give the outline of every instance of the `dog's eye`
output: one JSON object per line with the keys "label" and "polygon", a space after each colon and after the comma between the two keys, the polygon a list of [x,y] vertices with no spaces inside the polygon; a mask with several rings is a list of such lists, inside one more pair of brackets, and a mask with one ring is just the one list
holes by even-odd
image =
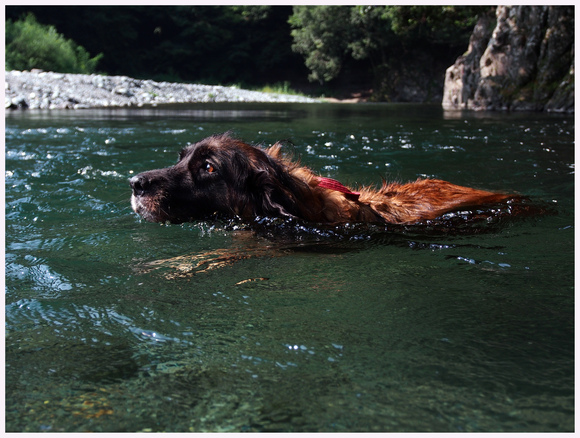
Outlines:
{"label": "dog's eye", "polygon": [[216,170],[214,166],[211,163],[207,162],[206,162],[204,166],[204,169],[210,174],[215,172]]}

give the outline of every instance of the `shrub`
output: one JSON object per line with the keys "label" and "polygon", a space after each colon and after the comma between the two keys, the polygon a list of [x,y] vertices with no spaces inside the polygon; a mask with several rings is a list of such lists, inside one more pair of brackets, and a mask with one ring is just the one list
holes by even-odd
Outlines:
{"label": "shrub", "polygon": [[64,73],[93,73],[103,53],[91,58],[86,50],[71,40],[58,33],[54,27],[39,24],[33,14],[28,14],[24,19],[14,22],[7,20],[5,34],[6,39],[5,56],[5,70],[30,70],[34,68]]}

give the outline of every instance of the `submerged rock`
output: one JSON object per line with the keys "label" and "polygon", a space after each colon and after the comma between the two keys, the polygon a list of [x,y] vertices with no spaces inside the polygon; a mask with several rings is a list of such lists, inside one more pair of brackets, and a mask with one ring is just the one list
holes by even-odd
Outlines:
{"label": "submerged rock", "polygon": [[499,6],[496,10],[495,25],[492,17],[482,16],[474,29],[467,52],[446,70],[444,93],[442,104],[445,109],[500,110],[523,110],[569,112],[574,112],[574,6]]}

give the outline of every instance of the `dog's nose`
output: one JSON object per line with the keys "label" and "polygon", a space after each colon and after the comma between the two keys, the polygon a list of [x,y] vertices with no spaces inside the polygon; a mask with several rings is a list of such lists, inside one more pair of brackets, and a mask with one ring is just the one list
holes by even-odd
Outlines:
{"label": "dog's nose", "polygon": [[141,175],[136,175],[129,180],[131,186],[134,194],[138,196],[143,195],[149,185],[149,181],[145,176]]}

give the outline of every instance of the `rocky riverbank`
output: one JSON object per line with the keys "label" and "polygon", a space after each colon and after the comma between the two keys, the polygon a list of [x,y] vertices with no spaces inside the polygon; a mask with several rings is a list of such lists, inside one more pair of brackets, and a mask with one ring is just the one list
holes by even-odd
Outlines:
{"label": "rocky riverbank", "polygon": [[10,71],[5,73],[5,109],[71,109],[142,106],[153,106],[174,103],[229,102],[319,102],[319,100],[301,96],[252,91],[231,87],[161,82],[136,79],[124,76],[112,76],[71,74],[37,71]]}

